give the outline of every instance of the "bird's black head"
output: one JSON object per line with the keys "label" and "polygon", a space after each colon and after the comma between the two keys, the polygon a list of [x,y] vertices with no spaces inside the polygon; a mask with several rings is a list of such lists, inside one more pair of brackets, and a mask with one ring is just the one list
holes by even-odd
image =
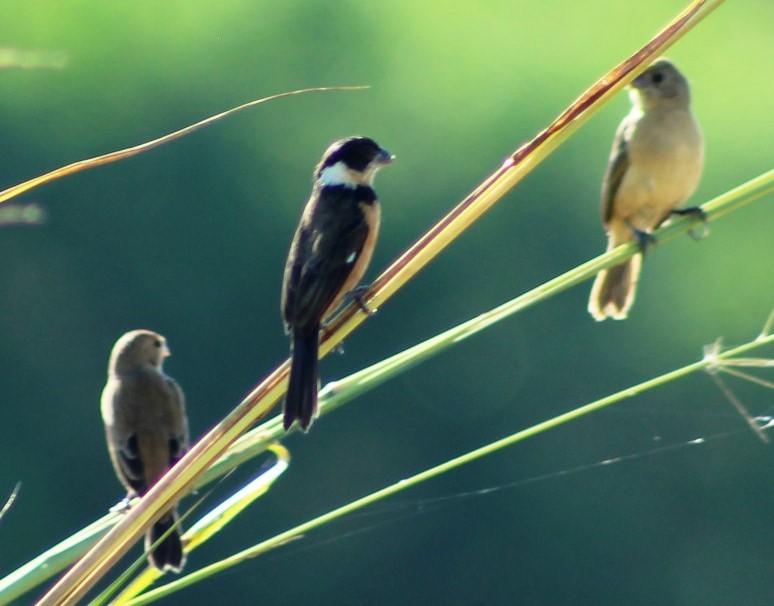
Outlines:
{"label": "bird's black head", "polygon": [[343,162],[349,169],[359,172],[364,172],[372,163],[387,164],[392,160],[393,156],[381,147],[372,139],[358,136],[345,139],[335,142],[326,150],[321,163],[322,168],[332,166],[339,162]]}
{"label": "bird's black head", "polygon": [[375,171],[393,160],[394,156],[380,146],[372,139],[365,137],[352,137],[340,140],[328,147],[315,171],[315,177],[327,185],[341,185],[355,187],[359,185],[370,185]]}

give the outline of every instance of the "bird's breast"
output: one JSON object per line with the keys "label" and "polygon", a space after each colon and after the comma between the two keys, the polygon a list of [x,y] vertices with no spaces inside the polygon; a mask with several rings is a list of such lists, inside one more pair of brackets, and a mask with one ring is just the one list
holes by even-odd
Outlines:
{"label": "bird's breast", "polygon": [[644,116],[629,141],[629,165],[617,193],[616,206],[619,214],[628,218],[638,229],[649,230],[655,228],[669,212],[684,202],[693,192],[698,184],[703,164],[703,150],[701,134],[695,121],[689,112],[673,111],[665,115]]}

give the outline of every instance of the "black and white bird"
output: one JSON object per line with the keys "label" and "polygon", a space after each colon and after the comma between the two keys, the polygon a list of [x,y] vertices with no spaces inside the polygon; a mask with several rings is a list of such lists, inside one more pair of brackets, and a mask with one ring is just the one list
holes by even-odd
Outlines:
{"label": "black and white bird", "polygon": [[291,336],[292,356],[289,384],[284,407],[284,427],[288,430],[296,420],[304,431],[308,429],[317,411],[319,330],[324,319],[340,306],[345,296],[356,288],[368,267],[378,236],[380,220],[380,207],[372,185],[376,171],[393,160],[394,156],[367,137],[351,137],[333,143],[325,152],[315,170],[313,188],[292,241],[285,268],[281,300],[281,308],[286,332]]}

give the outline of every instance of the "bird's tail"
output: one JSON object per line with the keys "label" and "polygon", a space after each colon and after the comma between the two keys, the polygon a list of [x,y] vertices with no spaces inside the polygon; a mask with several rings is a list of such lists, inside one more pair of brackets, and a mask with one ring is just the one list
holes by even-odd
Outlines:
{"label": "bird's tail", "polygon": [[642,254],[638,253],[625,262],[621,264],[599,272],[592,287],[588,308],[589,313],[599,322],[609,317],[618,320],[625,319],[634,301],[642,263]]}
{"label": "bird's tail", "polygon": [[[145,540],[145,548],[151,565],[162,571],[168,568],[180,573],[185,562],[185,557],[180,536],[181,529],[178,525],[162,539],[165,534],[178,523],[177,511],[173,510],[158,521],[148,530]],[[161,542],[154,546],[161,538]]]}
{"label": "bird's tail", "polygon": [[318,373],[318,338],[319,326],[314,326],[310,332],[305,330],[303,334],[296,330],[293,331],[292,358],[288,389],[285,401],[283,422],[285,429],[289,429],[296,419],[304,431],[308,429],[316,413],[317,407]]}

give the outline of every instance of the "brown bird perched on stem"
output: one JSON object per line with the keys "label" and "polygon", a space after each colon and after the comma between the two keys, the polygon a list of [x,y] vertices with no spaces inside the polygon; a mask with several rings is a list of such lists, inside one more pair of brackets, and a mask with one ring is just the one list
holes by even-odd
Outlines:
{"label": "brown bird perched on stem", "polygon": [[699,127],[691,111],[689,85],[685,78],[669,60],[660,57],[631,83],[630,97],[634,107],[618,127],[602,188],[602,219],[608,238],[608,251],[622,244],[637,239],[641,251],[623,263],[599,272],[592,288],[588,309],[597,322],[608,318],[625,319],[633,303],[644,253],[648,245],[655,240],[650,233],[672,214],[695,214],[704,219],[703,212],[697,207],[681,210],[674,210],[693,193],[698,184],[703,164],[703,141]]}
{"label": "brown bird perched on stem", "polygon": [[313,188],[292,241],[284,273],[281,301],[281,308],[286,332],[292,336],[292,356],[289,382],[284,409],[284,426],[287,430],[297,420],[302,430],[307,430],[315,416],[317,407],[319,331],[323,320],[339,307],[346,295],[355,289],[369,264],[378,235],[380,219],[380,208],[372,184],[376,171],[393,160],[393,156],[370,138],[352,137],[333,143],[325,152],[315,170]]}
{"label": "brown bird perched on stem", "polygon": [[[189,436],[183,393],[177,383],[162,371],[163,360],[170,354],[164,337],[150,330],[135,330],[125,334],[115,343],[110,357],[107,382],[102,393],[101,408],[111,460],[119,480],[128,489],[128,498],[142,495],[171,467],[181,458],[188,448]],[[172,506],[146,533],[145,548],[151,565],[163,571],[168,568],[178,572],[182,569],[185,559],[181,543],[176,506]],[[157,546],[152,546],[170,529],[169,533]]]}

